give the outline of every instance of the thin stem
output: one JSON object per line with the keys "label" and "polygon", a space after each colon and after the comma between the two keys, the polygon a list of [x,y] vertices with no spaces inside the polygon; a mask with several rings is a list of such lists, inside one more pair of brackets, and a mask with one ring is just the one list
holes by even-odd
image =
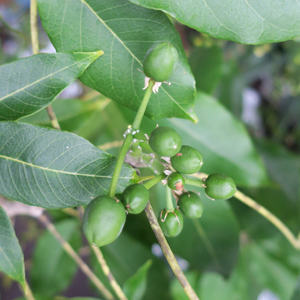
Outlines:
{"label": "thin stem", "polygon": [[121,147],[123,143],[123,139],[122,141],[117,141],[106,143],[102,145],[101,145],[97,147],[103,150],[109,150],[109,149]]}
{"label": "thin stem", "polygon": [[[249,197],[237,190],[234,196],[234,197],[253,209],[263,216],[273,224],[287,239],[292,245],[295,249],[300,250],[300,240],[296,238],[286,225],[268,210]],[[200,174],[196,174],[192,175],[194,176],[201,179],[208,176],[207,174],[202,173]]]}
{"label": "thin stem", "polygon": [[30,17],[31,33],[31,37],[33,53],[34,55],[39,53],[39,48],[38,33],[37,14],[37,0],[31,0],[30,13]]}
{"label": "thin stem", "polygon": [[128,300],[126,296],[119,285],[115,279],[108,266],[105,260],[101,251],[98,247],[94,246],[91,246],[104,273],[108,279],[110,283],[111,286],[120,300]]}
{"label": "thin stem", "polygon": [[198,180],[186,178],[185,180],[185,184],[199,187],[203,187],[204,182],[202,180],[196,179]]}
{"label": "thin stem", "polygon": [[167,185],[166,188],[166,210],[169,211],[174,211],[174,208],[172,198],[172,194],[171,190]]}
{"label": "thin stem", "polygon": [[[126,136],[118,157],[112,178],[110,187],[108,195],[111,197],[114,197],[116,188],[117,187],[117,183],[121,170],[125,157],[133,140],[133,136],[130,132]],[[151,79],[150,81],[146,91],[136,116],[132,125],[132,129],[135,131],[138,130],[142,120],[144,114],[151,95],[154,83]]]}
{"label": "thin stem", "polygon": [[145,182],[144,187],[147,187],[145,188],[149,189],[151,188],[162,180],[164,180],[166,177],[167,176],[163,173],[159,175],[150,180],[146,183]]}
{"label": "thin stem", "polygon": [[34,296],[27,281],[26,280],[25,278],[25,286],[22,290],[24,295],[27,300],[35,300]]}
{"label": "thin stem", "polygon": [[293,234],[288,228],[285,224],[269,211],[265,208],[256,202],[252,199],[241,192],[237,190],[234,196],[234,197],[242,202],[255,210],[260,214],[270,221],[273,225],[279,229],[282,233],[297,250],[300,250],[300,242]]}
{"label": "thin stem", "polygon": [[186,294],[189,298],[191,300],[199,300],[199,299],[195,292],[186,278],[183,272],[179,266],[177,261],[170,247],[167,242],[163,233],[159,225],[152,208],[150,203],[149,200],[145,209],[145,212],[150,224],[153,231],[158,241],[165,256],[175,275],[182,286]]}
{"label": "thin stem", "polygon": [[[37,14],[38,16],[37,9],[37,0],[31,0],[30,11],[30,17],[31,33],[31,37],[33,53],[35,55],[39,53],[39,49],[38,30],[38,23]],[[47,112],[49,116],[51,123],[54,128],[59,130],[60,128],[59,124],[54,111],[51,105],[50,104],[47,108]]]}
{"label": "thin stem", "polygon": [[49,105],[47,108],[47,112],[51,122],[53,128],[60,130],[61,129],[57,118],[52,106],[53,105]]}
{"label": "thin stem", "polygon": [[114,300],[113,296],[110,292],[103,284],[98,278],[91,270],[88,265],[84,262],[74,250],[71,246],[60,234],[56,229],[55,227],[45,215],[43,215],[38,218],[49,231],[59,242],[67,253],[72,257],[79,267],[85,274],[94,284],[101,293],[109,300]]}

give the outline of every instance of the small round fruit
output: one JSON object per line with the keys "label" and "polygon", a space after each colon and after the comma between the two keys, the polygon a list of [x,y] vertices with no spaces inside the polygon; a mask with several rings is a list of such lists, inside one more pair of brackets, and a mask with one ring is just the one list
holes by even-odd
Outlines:
{"label": "small round fruit", "polygon": [[236,186],[234,180],[228,176],[223,174],[215,173],[217,174],[212,174],[208,176],[204,183],[205,187],[206,186],[205,190],[206,196],[214,200],[223,200],[231,198],[235,193],[236,191]]}
{"label": "small round fruit", "polygon": [[170,237],[174,237],[178,235],[179,235],[183,228],[183,217],[181,212],[177,209],[172,212],[171,211],[167,212],[166,210],[162,210],[159,217],[159,224],[165,236]]}
{"label": "small round fruit", "polygon": [[127,187],[124,191],[122,197],[123,203],[128,213],[134,214],[138,214],[142,212],[145,208],[150,197],[149,192],[143,185],[139,184],[135,184]]}
{"label": "small round fruit", "polygon": [[149,143],[150,146],[154,152],[161,156],[171,157],[175,155],[179,152],[180,149],[182,144],[181,139],[177,132],[171,128],[169,127],[157,127],[157,128],[153,130],[150,136]]}
{"label": "small round fruit", "polygon": [[170,174],[167,179],[167,183],[170,189],[175,190],[181,191],[183,188],[185,184],[185,180],[183,176],[180,174],[175,172],[175,173]]}
{"label": "small round fruit", "polygon": [[124,226],[126,218],[126,213],[123,204],[108,196],[100,196],[89,203],[85,211],[83,218],[83,230],[87,239],[90,243],[99,247],[106,245],[114,241],[120,234]]}
{"label": "small round fruit", "polygon": [[181,195],[178,201],[178,205],[183,214],[189,218],[194,219],[200,218],[203,212],[203,205],[200,198],[197,194],[193,192],[188,192],[190,193],[185,193]]}
{"label": "small round fruit", "polygon": [[175,69],[176,64],[179,58],[178,52],[174,46],[168,43],[162,43],[156,44],[149,48],[149,49],[145,55],[143,62],[143,66],[145,75],[150,78],[157,82],[162,82],[167,80],[173,73]]}
{"label": "small round fruit", "polygon": [[197,150],[189,146],[183,145],[180,150],[176,155],[171,158],[171,163],[173,168],[178,172],[179,172],[183,174],[190,174],[197,173],[200,169],[203,163],[203,159],[201,153]]}

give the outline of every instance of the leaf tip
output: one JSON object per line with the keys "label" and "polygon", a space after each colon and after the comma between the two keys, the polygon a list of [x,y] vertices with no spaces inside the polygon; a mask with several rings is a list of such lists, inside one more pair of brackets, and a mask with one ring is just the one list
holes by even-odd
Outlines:
{"label": "leaf tip", "polygon": [[104,53],[104,51],[100,50],[98,51],[95,52],[95,53],[97,56],[98,57],[102,56]]}

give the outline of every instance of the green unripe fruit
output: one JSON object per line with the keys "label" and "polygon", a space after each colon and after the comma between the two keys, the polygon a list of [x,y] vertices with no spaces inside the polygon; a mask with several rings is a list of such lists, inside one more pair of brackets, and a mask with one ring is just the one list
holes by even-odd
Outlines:
{"label": "green unripe fruit", "polygon": [[139,184],[135,184],[127,187],[124,191],[122,195],[122,197],[123,203],[127,211],[132,214],[138,214],[142,212],[145,208],[149,199],[150,195],[149,192],[143,185]]}
{"label": "green unripe fruit", "polygon": [[87,239],[90,243],[99,247],[106,245],[114,241],[120,234],[124,226],[126,218],[126,213],[123,204],[108,196],[100,196],[89,203],[85,211],[83,218],[83,230],[85,235]]}
{"label": "green unripe fruit", "polygon": [[212,174],[208,176],[204,183],[205,187],[206,186],[205,190],[206,196],[214,200],[223,200],[231,198],[235,193],[236,191],[236,186],[234,180],[228,176],[223,174],[215,173],[217,174]]}
{"label": "green unripe fruit", "polygon": [[201,153],[195,149],[189,146],[184,145],[176,155],[171,158],[171,163],[173,168],[178,172],[179,172],[183,174],[190,174],[197,173],[200,169],[203,163],[203,159]]}
{"label": "green unripe fruit", "polygon": [[154,130],[153,130],[150,136],[149,143],[150,146],[155,153],[161,156],[171,157],[175,155],[179,152],[180,149],[182,144],[181,139],[177,132],[171,128],[169,127],[158,127]]}
{"label": "green unripe fruit", "polygon": [[178,235],[179,235],[183,228],[183,217],[181,212],[177,209],[172,212],[171,211],[167,212],[166,210],[162,210],[159,217],[159,224],[165,236],[170,237],[174,237]]}
{"label": "green unripe fruit", "polygon": [[161,43],[151,46],[145,55],[143,62],[143,66],[145,75],[150,78],[157,82],[162,82],[167,80],[173,73],[175,69],[175,66],[179,58],[178,52],[174,46],[168,43]]}
{"label": "green unripe fruit", "polygon": [[167,183],[170,189],[175,190],[181,191],[183,188],[185,184],[185,179],[181,174],[177,173],[173,173],[169,175],[167,179]]}
{"label": "green unripe fruit", "polygon": [[181,195],[177,203],[179,207],[183,214],[189,218],[194,219],[200,218],[203,212],[203,205],[200,198],[197,194],[193,192],[188,192],[190,193],[185,193]]}

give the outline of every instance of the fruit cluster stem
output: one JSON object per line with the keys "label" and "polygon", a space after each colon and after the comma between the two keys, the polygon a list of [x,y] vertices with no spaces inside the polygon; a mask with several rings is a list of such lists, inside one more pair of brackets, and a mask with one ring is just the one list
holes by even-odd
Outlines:
{"label": "fruit cluster stem", "polygon": [[[133,136],[132,132],[128,132],[126,136],[122,146],[118,157],[117,160],[112,178],[108,195],[114,198],[117,185],[117,183],[121,170],[125,157],[129,149],[134,137]],[[143,117],[150,98],[154,84],[155,83],[151,80],[150,80],[143,99],[141,103],[131,128],[132,131],[138,131]]]}
{"label": "fruit cluster stem", "polygon": [[149,201],[148,201],[147,205],[145,209],[145,212],[148,219],[151,227],[158,241],[165,256],[175,275],[182,286],[186,294],[190,300],[199,300],[199,299],[195,292],[188,281],[180,267],[162,231],[156,218],[155,214]]}

